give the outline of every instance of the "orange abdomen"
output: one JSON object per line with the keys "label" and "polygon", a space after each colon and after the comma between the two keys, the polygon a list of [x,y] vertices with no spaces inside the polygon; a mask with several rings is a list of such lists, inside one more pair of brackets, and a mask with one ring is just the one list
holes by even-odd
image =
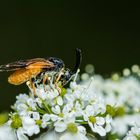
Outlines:
{"label": "orange abdomen", "polygon": [[23,68],[23,69],[18,70],[14,72],[14,73],[9,76],[8,81],[10,84],[19,85],[29,80],[31,80],[29,79],[35,77],[43,70],[39,68],[33,69],[27,69]]}

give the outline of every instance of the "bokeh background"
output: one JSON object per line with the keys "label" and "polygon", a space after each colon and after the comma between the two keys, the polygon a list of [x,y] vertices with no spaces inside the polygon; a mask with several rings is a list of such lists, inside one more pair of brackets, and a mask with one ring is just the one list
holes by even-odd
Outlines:
{"label": "bokeh background", "polygon": [[[90,63],[94,65],[97,73],[104,75],[110,74],[111,72],[120,71],[125,67],[129,67],[134,64],[140,64],[139,56],[140,56],[140,39],[139,33],[140,31],[139,4],[133,1],[97,1],[91,0],[59,1],[61,0],[41,1],[36,0],[28,1],[24,0],[12,1],[5,0],[5,1],[0,2],[0,64],[4,64],[13,61],[21,59],[27,59],[37,57],[55,56],[64,60],[67,67],[73,67],[75,60],[75,48],[81,48],[83,53],[83,59],[81,67],[81,72],[83,72],[86,64]],[[2,72],[4,73],[0,73],[0,111],[6,110],[9,111],[10,105],[14,103],[16,95],[20,93],[29,92],[25,85],[18,86],[14,86],[7,83],[8,73]]]}

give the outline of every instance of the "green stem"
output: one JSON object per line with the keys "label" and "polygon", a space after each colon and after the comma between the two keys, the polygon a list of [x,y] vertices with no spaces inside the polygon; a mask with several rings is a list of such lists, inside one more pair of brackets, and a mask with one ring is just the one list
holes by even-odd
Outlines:
{"label": "green stem", "polygon": [[43,114],[43,115],[47,113],[43,110],[37,107],[37,111],[41,114]]}
{"label": "green stem", "polygon": [[44,100],[43,103],[43,104],[45,108],[48,112],[50,114],[52,114],[52,112],[48,105]]}
{"label": "green stem", "polygon": [[89,123],[87,122],[86,122],[82,121],[84,122],[77,121],[75,122],[83,125],[85,124],[86,125]]}

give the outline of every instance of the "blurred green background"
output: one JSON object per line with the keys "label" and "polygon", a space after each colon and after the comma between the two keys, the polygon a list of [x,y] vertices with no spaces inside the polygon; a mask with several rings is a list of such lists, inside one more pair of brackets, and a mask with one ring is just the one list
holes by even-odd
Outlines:
{"label": "blurred green background", "polygon": [[[64,60],[67,67],[73,67],[75,60],[75,48],[81,48],[83,52],[83,60],[81,68],[81,71],[84,71],[84,66],[89,63],[94,64],[97,73],[103,74],[109,74],[113,71],[121,71],[125,67],[129,67],[134,64],[140,64],[139,56],[140,52],[139,28],[140,24],[139,11],[139,4],[135,2],[123,1],[97,1],[91,0],[81,1],[83,0],[67,1],[54,0],[48,1],[40,1],[36,0],[28,1],[24,0],[14,1],[6,0],[0,2],[0,64],[4,64],[12,61],[37,57],[55,56]],[[10,109],[10,105],[14,103],[15,99],[15,96],[22,92],[29,92],[25,85],[18,86],[14,86],[7,83],[7,78],[9,73],[5,73],[0,73],[0,111]]]}

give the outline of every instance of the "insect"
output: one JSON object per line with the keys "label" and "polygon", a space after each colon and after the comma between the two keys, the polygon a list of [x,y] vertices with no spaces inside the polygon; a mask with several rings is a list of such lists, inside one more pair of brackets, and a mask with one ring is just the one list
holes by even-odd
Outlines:
{"label": "insect", "polygon": [[[32,79],[35,78],[40,75],[43,74],[43,82],[45,83],[46,80],[48,80],[48,77],[55,77],[54,80],[55,80],[54,83],[58,83],[59,80],[63,82],[62,83],[63,85],[67,84],[67,83],[76,72],[80,65],[81,61],[81,51],[80,49],[76,49],[76,63],[74,69],[71,71],[70,69],[66,69],[65,66],[64,62],[61,59],[53,57],[43,58],[37,58],[26,60],[21,60],[3,65],[0,66],[0,71],[13,71],[13,72],[8,78],[8,82],[11,84],[15,85],[19,85],[29,81],[32,83]],[[34,86],[33,84],[32,86]]]}

